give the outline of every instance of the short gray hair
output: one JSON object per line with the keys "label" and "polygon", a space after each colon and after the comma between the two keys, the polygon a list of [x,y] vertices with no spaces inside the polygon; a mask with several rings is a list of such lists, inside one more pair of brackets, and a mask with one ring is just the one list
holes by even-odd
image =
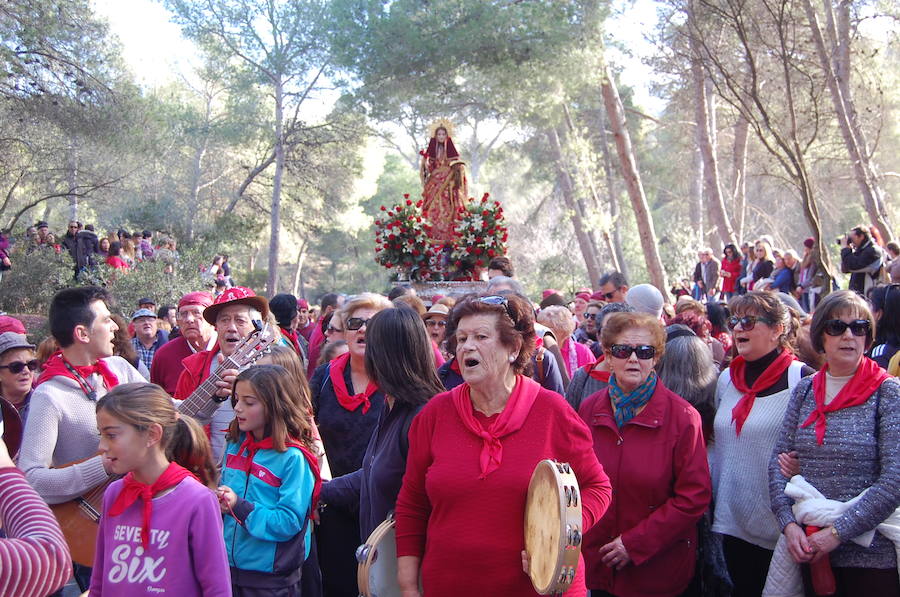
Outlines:
{"label": "short gray hair", "polygon": [[496,276],[489,281],[486,291],[489,294],[493,293],[495,294],[499,292],[496,288],[501,287],[505,287],[511,290],[515,293],[524,297],[526,296],[524,288],[520,282],[513,278],[505,276]]}

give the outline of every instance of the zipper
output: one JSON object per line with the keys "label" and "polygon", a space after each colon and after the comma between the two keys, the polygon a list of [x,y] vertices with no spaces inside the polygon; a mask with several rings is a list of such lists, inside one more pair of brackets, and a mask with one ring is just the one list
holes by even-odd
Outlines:
{"label": "zipper", "polygon": [[[243,523],[239,523],[235,519],[235,525],[234,530],[232,536],[232,546],[231,544],[232,558],[234,559],[236,568],[240,568],[237,564],[236,552],[235,551],[235,546],[237,529],[241,526],[243,526]],[[249,466],[246,475],[245,486],[241,498],[245,500],[249,488],[250,470]],[[251,466],[253,461],[251,458]]]}

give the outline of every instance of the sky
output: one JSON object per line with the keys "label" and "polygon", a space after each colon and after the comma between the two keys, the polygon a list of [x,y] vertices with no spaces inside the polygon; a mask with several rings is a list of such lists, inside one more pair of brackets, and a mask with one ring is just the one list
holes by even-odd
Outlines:
{"label": "sky", "polygon": [[[141,85],[151,88],[167,84],[181,76],[188,78],[197,64],[196,47],[182,36],[179,26],[170,21],[171,14],[160,2],[153,0],[91,0],[96,12],[108,20],[112,31],[122,42],[124,59]],[[654,0],[614,0],[615,15],[608,23],[607,30],[616,40],[621,41],[632,50],[633,56],[627,56],[614,49],[610,50],[611,63],[625,67],[622,76],[624,82],[634,87],[637,101],[649,112],[659,114],[663,107],[662,101],[650,95],[645,83],[652,77],[652,70],[641,62],[640,57],[653,51],[652,46],[644,40],[645,35],[652,33],[656,20]]]}

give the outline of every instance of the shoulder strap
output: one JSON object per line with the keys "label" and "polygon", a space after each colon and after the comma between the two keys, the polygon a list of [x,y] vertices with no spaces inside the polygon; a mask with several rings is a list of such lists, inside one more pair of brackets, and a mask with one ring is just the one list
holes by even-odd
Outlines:
{"label": "shoulder strap", "polygon": [[805,364],[800,361],[795,361],[788,367],[788,384],[789,388],[793,388],[799,381],[802,377],[802,370]]}
{"label": "shoulder strap", "polygon": [[546,375],[545,368],[543,364],[544,356],[545,352],[543,346],[539,346],[535,353],[535,358],[536,372],[538,376],[538,383],[543,384],[544,379]]}

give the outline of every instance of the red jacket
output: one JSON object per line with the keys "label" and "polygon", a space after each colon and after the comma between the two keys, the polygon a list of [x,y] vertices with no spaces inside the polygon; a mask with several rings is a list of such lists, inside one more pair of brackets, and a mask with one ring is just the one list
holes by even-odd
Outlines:
{"label": "red jacket", "polygon": [[[683,592],[694,575],[697,540],[696,524],[711,501],[711,483],[700,415],[690,404],[658,382],[656,389],[645,408],[619,430],[616,424],[607,387],[585,399],[579,409],[579,414],[591,429],[595,451],[614,488],[612,502],[604,517],[585,534],[583,548],[587,573],[587,588],[607,591],[619,597],[658,596],[675,596]],[[619,572],[602,563],[597,550],[620,535],[632,562]]]}
{"label": "red jacket", "polygon": [[733,261],[724,258],[721,263],[721,271],[726,271],[730,273],[731,277],[722,277],[722,292],[735,292],[737,282],[740,276],[741,270],[742,268],[740,259]]}
{"label": "red jacket", "polygon": [[171,395],[175,394],[178,381],[184,368],[182,363],[184,359],[194,354],[184,336],[179,336],[160,347],[155,353],[150,370],[150,381],[163,387]]}
{"label": "red jacket", "polygon": [[182,364],[184,368],[178,380],[174,396],[177,399],[185,399],[190,396],[209,375],[210,371],[211,363],[218,353],[219,349],[218,344],[211,350],[207,350],[196,353],[182,360]]}

